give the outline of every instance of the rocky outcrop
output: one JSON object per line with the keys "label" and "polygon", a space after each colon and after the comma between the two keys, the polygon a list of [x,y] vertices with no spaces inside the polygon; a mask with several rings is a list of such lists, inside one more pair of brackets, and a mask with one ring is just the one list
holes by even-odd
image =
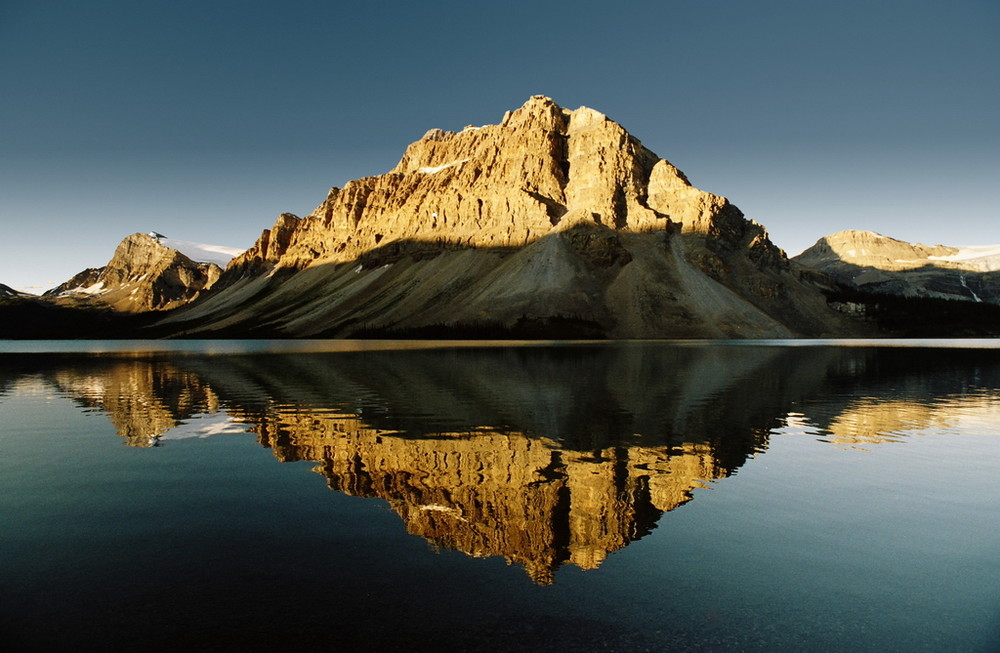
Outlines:
{"label": "rocky outcrop", "polygon": [[981,302],[1000,303],[1000,246],[970,247],[912,244],[868,231],[842,231],[823,238],[794,259],[797,263],[825,273],[843,285],[870,292],[911,297],[931,297]]}
{"label": "rocky outcrop", "polygon": [[234,259],[227,267],[230,279],[256,275],[269,271],[273,266],[279,262],[287,250],[296,231],[300,218],[290,213],[282,213],[271,229],[265,229],[260,237],[252,247]]}
{"label": "rocky outcrop", "polygon": [[177,250],[161,243],[158,235],[136,233],[125,238],[118,246],[111,260],[104,267],[87,269],[61,285],[44,293],[44,297],[55,299],[66,297],[99,305],[105,305],[119,311],[134,312],[172,309],[189,302],[214,284],[223,272],[216,264],[195,262]]}
{"label": "rocky outcrop", "polygon": [[619,125],[593,109],[565,110],[548,98],[537,95],[497,124],[451,132],[434,129],[408,147],[398,165],[386,174],[355,180],[332,190],[315,211],[303,218],[284,213],[253,247],[230,263],[217,291],[167,321],[188,333],[254,333],[300,336],[345,336],[371,334],[469,334],[485,328],[511,333],[624,337],[778,337],[851,333],[857,328],[826,305],[824,297],[801,278],[759,224],[747,220],[726,198],[694,188],[676,167],[652,153]]}

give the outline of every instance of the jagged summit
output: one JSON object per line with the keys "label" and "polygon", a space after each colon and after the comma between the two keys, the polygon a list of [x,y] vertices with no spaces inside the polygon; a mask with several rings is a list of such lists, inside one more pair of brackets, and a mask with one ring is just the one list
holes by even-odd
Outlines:
{"label": "jagged summit", "polygon": [[532,337],[777,337],[852,332],[819,292],[796,276],[783,252],[772,244],[762,226],[746,219],[726,198],[696,189],[672,163],[658,157],[618,124],[593,108],[565,109],[545,96],[533,96],[522,107],[506,113],[498,124],[453,131],[433,129],[407,147],[397,165],[385,174],[357,179],[331,190],[316,210],[302,218],[286,212],[250,249],[233,259],[214,290],[161,326],[186,325],[185,333],[252,333],[257,335],[348,336],[407,334],[427,336],[509,333]]}
{"label": "jagged summit", "polygon": [[914,245],[869,232],[842,232],[828,236],[791,262],[769,239],[766,230],[723,197],[700,190],[672,163],[656,155],[609,117],[588,107],[569,110],[538,94],[493,124],[450,131],[434,128],[404,149],[397,165],[384,174],[360,178],[331,189],[316,209],[303,218],[286,212],[246,251],[172,240],[157,232],[127,237],[108,266],[87,270],[45,295],[135,312],[177,308],[144,331],[158,336],[265,337],[776,338],[874,335],[881,325],[847,299],[844,284],[898,294],[1000,301],[1000,247],[956,247]]}
{"label": "jagged summit", "polygon": [[187,303],[214,283],[223,271],[214,263],[204,263],[193,260],[170,244],[180,241],[172,241],[155,232],[131,234],[118,245],[112,259],[103,267],[84,270],[66,282],[44,293],[49,298],[70,297],[108,306],[120,311],[135,312],[170,309]]}
{"label": "jagged summit", "polygon": [[685,232],[728,232],[734,240],[746,236],[762,254],[776,260],[783,257],[758,224],[744,224],[741,213],[724,198],[694,188],[676,167],[655,155],[619,125],[593,109],[582,107],[574,111],[562,108],[548,97],[535,95],[517,110],[506,113],[500,123],[454,132],[433,129],[408,147],[397,165],[387,174],[350,181],[342,188],[332,188],[326,200],[301,222],[290,214],[282,214],[274,227],[237,261],[237,266],[254,261],[295,269],[321,262],[346,263],[371,250],[406,241],[446,243],[456,247],[518,247],[579,224],[632,232],[664,231],[672,227]]}

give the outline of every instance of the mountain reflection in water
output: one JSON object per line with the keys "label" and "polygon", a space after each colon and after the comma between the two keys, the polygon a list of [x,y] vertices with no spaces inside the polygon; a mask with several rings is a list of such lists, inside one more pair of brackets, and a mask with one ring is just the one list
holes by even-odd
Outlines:
{"label": "mountain reflection in water", "polygon": [[383,498],[404,521],[408,531],[434,544],[478,557],[501,556],[522,566],[537,584],[550,584],[558,567],[567,562],[583,569],[595,569],[607,556],[649,533],[662,515],[692,499],[692,489],[732,474],[751,457],[767,450],[769,435],[781,428],[796,427],[839,446],[861,447],[904,439],[931,427],[945,431],[954,420],[1000,418],[996,394],[1000,377],[997,350],[923,350],[828,347],[675,347],[634,344],[519,348],[511,347],[254,355],[19,356],[6,361],[0,387],[36,383],[50,384],[89,410],[107,414],[129,446],[151,446],[173,439],[249,430],[281,461],[313,461],[332,489],[354,496]]}

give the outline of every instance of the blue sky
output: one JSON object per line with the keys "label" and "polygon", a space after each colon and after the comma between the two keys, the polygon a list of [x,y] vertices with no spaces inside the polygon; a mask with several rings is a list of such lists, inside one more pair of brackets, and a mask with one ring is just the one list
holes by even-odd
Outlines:
{"label": "blue sky", "polygon": [[868,229],[910,241],[964,245],[1000,244],[1000,216],[994,196],[1000,187],[1000,5],[996,0],[844,2],[670,0],[608,3],[462,2],[339,3],[289,0],[280,2],[0,0],[0,283],[41,291],[86,268],[103,265],[124,235],[154,229],[172,238],[246,248],[284,210],[304,216],[323,200],[329,187],[392,168],[407,145],[432,127],[452,129],[495,122],[533,94],[546,94],[568,108],[587,105],[608,114],[655,152],[680,167],[697,187],[723,195],[768,229],[774,241],[792,256],[828,233],[849,228]]}

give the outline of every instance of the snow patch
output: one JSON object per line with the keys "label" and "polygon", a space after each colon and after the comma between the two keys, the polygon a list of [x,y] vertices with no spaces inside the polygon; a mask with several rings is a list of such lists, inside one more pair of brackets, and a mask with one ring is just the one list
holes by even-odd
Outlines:
{"label": "snow patch", "polygon": [[100,281],[88,287],[79,286],[62,292],[61,295],[76,294],[81,294],[96,295],[106,292],[103,281]]}
{"label": "snow patch", "polygon": [[246,250],[222,246],[198,243],[162,237],[157,240],[164,245],[180,252],[195,262],[204,263],[214,263],[224,269],[231,259],[243,253]]}
{"label": "snow patch", "polygon": [[422,167],[417,170],[418,173],[433,174],[448,168],[463,164],[469,161],[467,157],[466,159],[458,160],[434,167]]}
{"label": "snow patch", "polygon": [[981,246],[959,247],[957,253],[947,256],[930,256],[929,259],[939,261],[968,263],[967,268],[985,272],[1000,271],[1000,245],[990,245],[988,246]]}

